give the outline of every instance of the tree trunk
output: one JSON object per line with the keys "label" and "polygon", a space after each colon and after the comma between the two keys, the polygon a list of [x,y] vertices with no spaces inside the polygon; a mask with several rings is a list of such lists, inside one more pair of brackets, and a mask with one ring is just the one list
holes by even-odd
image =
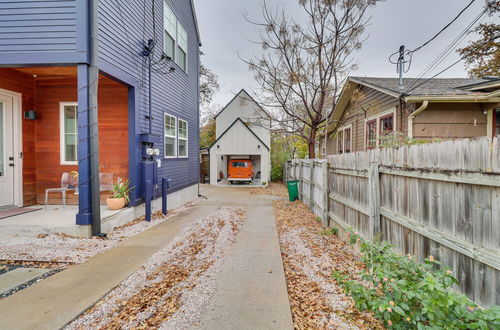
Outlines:
{"label": "tree trunk", "polygon": [[314,159],[315,157],[315,146],[316,140],[317,128],[312,128],[309,134],[308,143],[308,147],[309,159]]}

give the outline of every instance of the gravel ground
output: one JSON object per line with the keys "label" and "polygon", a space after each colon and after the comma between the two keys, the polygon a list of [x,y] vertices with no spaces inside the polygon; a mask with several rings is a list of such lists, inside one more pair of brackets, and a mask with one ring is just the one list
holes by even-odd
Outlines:
{"label": "gravel ground", "polygon": [[109,233],[105,239],[97,238],[79,238],[61,234],[44,234],[34,237],[0,236],[0,260],[44,261],[49,262],[81,263],[96,254],[116,246],[121,241],[144,231],[169,219],[173,216],[195,205],[199,200],[185,204],[168,212],[167,216],[163,216],[160,212],[156,212],[153,216],[151,222],[143,221],[144,217],[138,218],[125,225],[115,228]]}
{"label": "gravel ground", "polygon": [[[324,230],[308,207],[300,202],[291,202],[284,200],[277,200],[273,202],[279,235],[281,249],[294,326],[295,329],[378,329],[383,327],[379,321],[375,320],[371,314],[356,309],[351,298],[345,295],[333,279],[331,274],[333,270],[342,270],[352,274],[357,274],[364,265],[360,263],[357,253],[335,235]],[[273,186],[269,192],[277,196],[285,197],[287,193],[283,185]]]}
{"label": "gravel ground", "polygon": [[140,328],[183,329],[194,326],[199,322],[204,308],[216,290],[216,285],[213,275],[219,271],[224,255],[224,251],[234,242],[236,235],[244,220],[244,209],[237,207],[222,207],[215,212],[193,224],[186,225],[176,239],[163,249],[154,254],[147,263],[80,317],[68,325],[66,329],[113,328],[127,329]]}

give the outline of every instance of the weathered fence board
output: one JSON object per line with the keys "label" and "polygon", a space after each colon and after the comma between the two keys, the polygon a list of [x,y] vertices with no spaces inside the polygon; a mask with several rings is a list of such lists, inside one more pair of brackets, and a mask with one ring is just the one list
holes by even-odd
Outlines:
{"label": "weathered fence board", "polygon": [[420,261],[431,255],[453,270],[460,282],[456,289],[466,294],[472,299],[486,306],[500,303],[500,137],[496,137],[492,143],[488,138],[455,140],[437,143],[387,148],[330,156],[328,162],[317,160],[294,160],[286,165],[285,178],[300,180],[300,199],[309,205],[316,215],[322,217],[324,225],[337,226],[343,229],[354,228],[367,239],[371,239],[379,232],[385,240],[394,244],[401,253],[414,254]]}

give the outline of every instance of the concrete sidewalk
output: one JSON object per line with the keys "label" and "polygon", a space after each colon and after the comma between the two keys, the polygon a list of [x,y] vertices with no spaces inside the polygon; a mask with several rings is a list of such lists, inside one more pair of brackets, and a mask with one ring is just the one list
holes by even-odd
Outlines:
{"label": "concrete sidewalk", "polygon": [[0,302],[0,329],[59,329],[90,307],[146,262],[154,253],[169,244],[179,233],[183,225],[191,223],[212,213],[222,205],[239,205],[247,209],[247,218],[237,237],[237,241],[226,251],[226,259],[216,278],[218,290],[210,304],[204,311],[204,315],[200,328],[205,329],[292,329],[291,316],[278,239],[270,197],[256,195],[252,195],[245,189],[214,187],[204,187],[201,192],[209,198],[181,214],[140,234],[125,241],[117,247],[96,255],[83,264],[71,267],[5,299]]}

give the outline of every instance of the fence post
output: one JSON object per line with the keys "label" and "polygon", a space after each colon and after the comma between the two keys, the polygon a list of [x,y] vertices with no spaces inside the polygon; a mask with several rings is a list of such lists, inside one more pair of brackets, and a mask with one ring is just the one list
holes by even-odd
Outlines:
{"label": "fence post", "polygon": [[323,196],[323,226],[328,228],[329,224],[329,194],[328,173],[328,162],[326,159],[323,163],[322,171],[323,171],[323,184],[322,188]]}
{"label": "fence post", "polygon": [[370,219],[371,240],[373,240],[377,234],[381,232],[380,223],[380,181],[379,166],[378,162],[370,162],[368,170],[369,190]]}
{"label": "fence post", "polygon": [[314,176],[315,162],[314,160],[310,160],[310,165],[309,167],[310,171],[309,176],[309,180],[310,184],[309,185],[309,199],[310,209],[311,209],[313,213],[315,213],[314,211],[315,207],[314,200],[313,194],[314,196]]}
{"label": "fence post", "polygon": [[299,165],[300,163],[299,170],[299,178],[298,176],[300,190],[299,193],[300,200],[303,201],[303,179],[302,181],[303,175],[303,161],[301,160],[299,160]]}

